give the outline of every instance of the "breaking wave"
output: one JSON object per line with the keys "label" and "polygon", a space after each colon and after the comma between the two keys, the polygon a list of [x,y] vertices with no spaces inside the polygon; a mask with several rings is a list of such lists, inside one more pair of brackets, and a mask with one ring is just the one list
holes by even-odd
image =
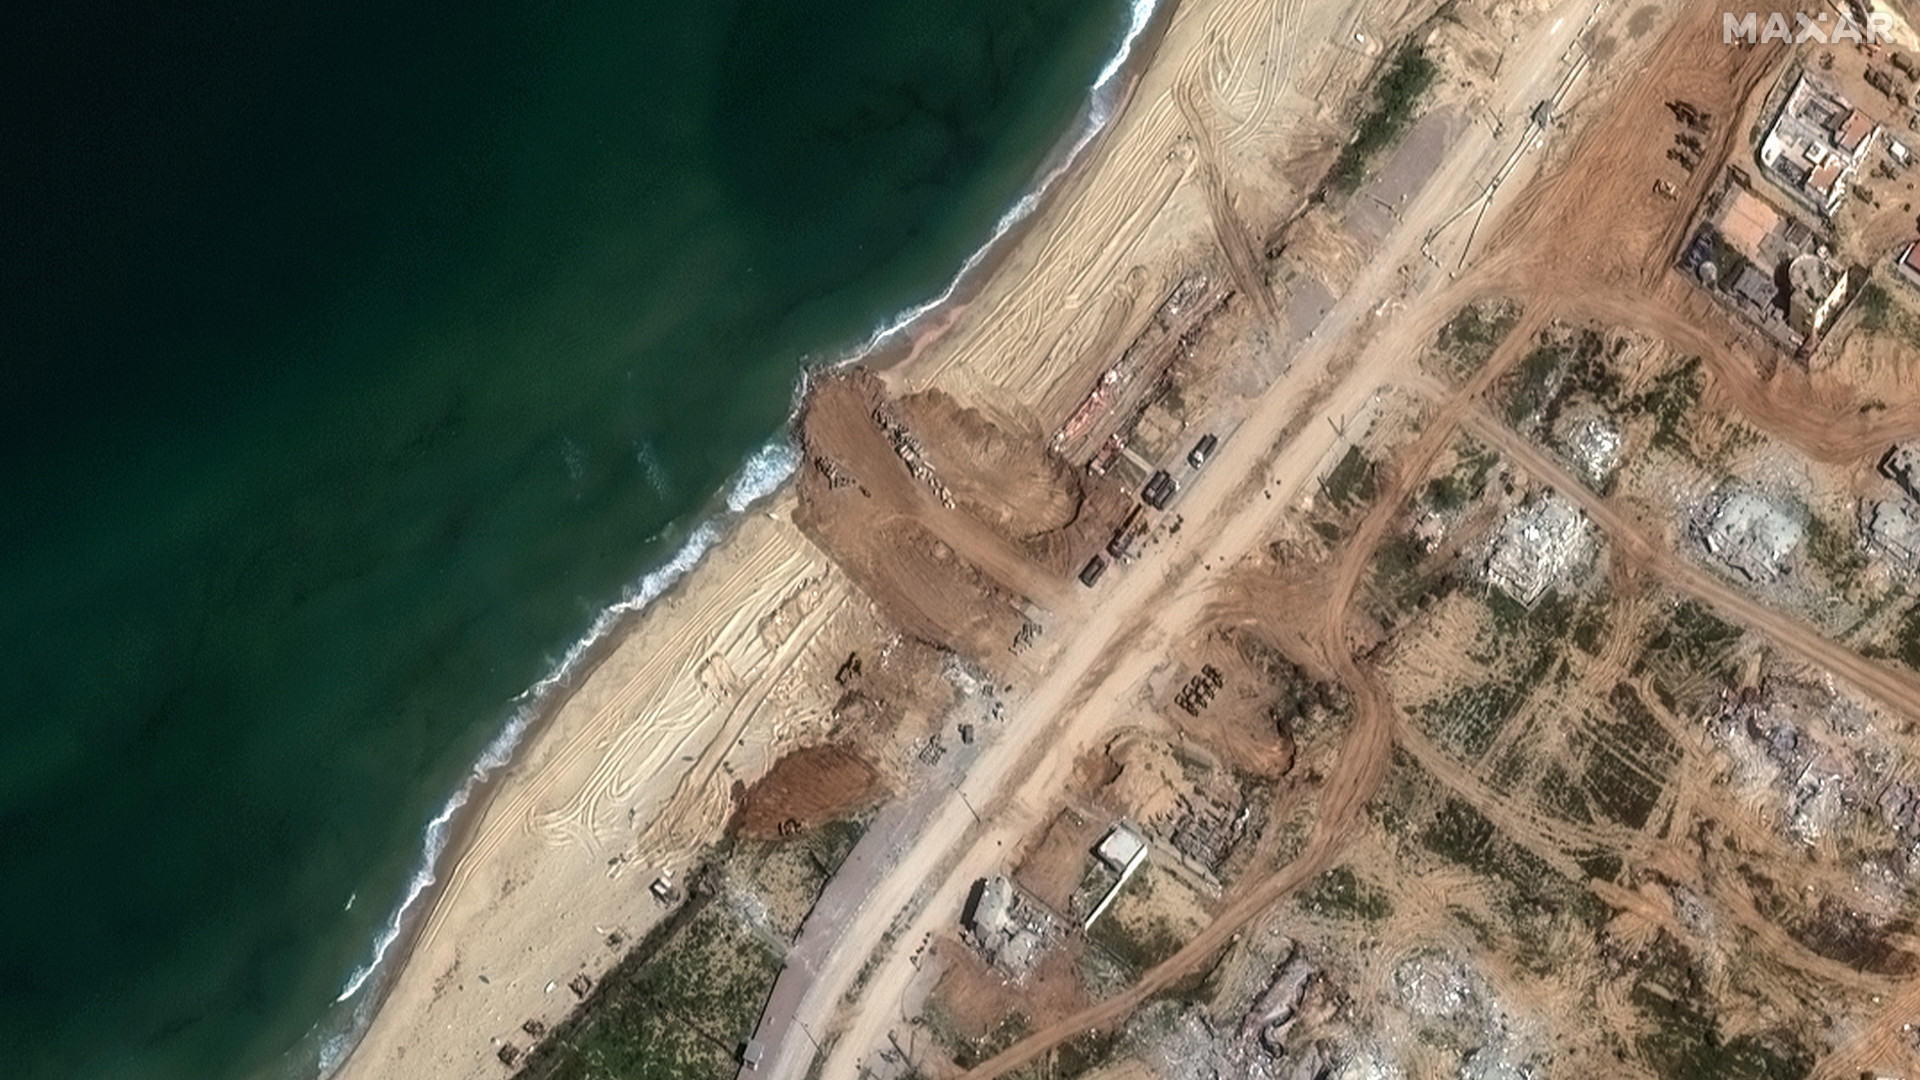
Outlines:
{"label": "breaking wave", "polygon": [[1090,87],[1085,119],[1053,166],[999,218],[987,240],[970,254],[942,292],[928,300],[909,307],[878,327],[848,358],[852,363],[907,333],[923,319],[945,308],[1000,244],[1040,206],[1042,200],[1111,122],[1123,75],[1140,37],[1146,32],[1164,0],[1130,0],[1128,26],[1116,52],[1107,61]]}
{"label": "breaking wave", "polygon": [[[347,978],[334,1004],[354,1003],[342,1028],[319,1039],[318,1074],[328,1077],[339,1067],[371,1020],[376,995],[364,992],[386,973],[388,954],[402,939],[421,902],[434,885],[458,816],[488,779],[511,760],[553,692],[568,685],[584,660],[624,619],[646,608],[692,571],[719,542],[732,522],[781,487],[797,470],[802,454],[792,439],[781,436],[753,453],[720,493],[720,507],[694,528],[672,557],[624,589],[621,599],[603,609],[545,676],[514,699],[511,716],[425,827],[420,855],[402,898],[375,938],[369,959]],[[1091,85],[1084,119],[1052,167],[998,219],[988,239],[964,261],[941,294],[907,309],[874,331],[850,358],[867,355],[947,305],[1001,242],[1040,207],[1041,201],[1112,121],[1124,74],[1138,42],[1162,6],[1164,0],[1130,0],[1128,25],[1119,45]]]}

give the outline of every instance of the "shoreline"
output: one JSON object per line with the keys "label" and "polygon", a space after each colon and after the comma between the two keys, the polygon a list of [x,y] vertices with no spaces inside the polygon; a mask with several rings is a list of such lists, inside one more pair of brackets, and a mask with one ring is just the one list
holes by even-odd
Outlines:
{"label": "shoreline", "polygon": [[[1130,0],[1129,35],[1089,89],[1088,97],[1074,121],[1043,158],[1030,187],[1000,216],[988,238],[966,258],[939,296],[911,307],[871,333],[863,344],[826,366],[840,367],[862,362],[880,373],[903,367],[919,357],[954,326],[1030,231],[1057,204],[1061,193],[1083,176],[1132,100],[1146,69],[1154,59],[1183,0]],[[1098,96],[1111,83],[1115,96],[1103,105]]]}
{"label": "shoreline", "polygon": [[[510,716],[424,829],[422,853],[404,896],[375,940],[371,959],[351,974],[327,1012],[345,1007],[347,1026],[329,1032],[327,1014],[279,1061],[278,1076],[336,1078],[348,1068],[408,967],[421,934],[447,896],[450,873],[469,852],[479,826],[503,786],[594,673],[644,625],[647,615],[684,597],[715,553],[736,538],[746,513],[789,490],[800,461],[792,430],[813,371],[865,364],[879,372],[908,366],[951,330],[1027,234],[1095,160],[1157,54],[1182,0],[1129,0],[1129,28],[1117,52],[1100,71],[1073,123],[1043,159],[1035,179],[996,223],[989,237],[966,258],[940,295],[910,307],[835,360],[802,373],[795,383],[793,405],[783,428],[746,459],[731,481],[710,498],[673,554],[634,583],[619,600],[607,605],[548,673],[513,700]],[[777,474],[755,481],[756,464],[782,457]],[[1111,85],[1113,98],[1103,103],[1099,96]]]}
{"label": "shoreline", "polygon": [[[423,854],[408,882],[408,890],[374,941],[371,960],[351,972],[328,1012],[345,1006],[350,1025],[329,1031],[325,1015],[279,1062],[254,1074],[258,1080],[326,1080],[341,1073],[375,1020],[411,957],[412,949],[447,887],[448,872],[461,860],[500,787],[533,745],[607,658],[611,656],[659,605],[675,603],[706,559],[729,540],[743,515],[778,495],[789,485],[797,461],[790,436],[793,411],[786,428],[757,449],[691,519],[694,523],[671,556],[642,575],[619,600],[605,606],[548,673],[511,700],[509,716],[423,829]],[[757,463],[776,467],[778,476],[765,475],[755,468]],[[803,381],[796,389],[796,409]]]}

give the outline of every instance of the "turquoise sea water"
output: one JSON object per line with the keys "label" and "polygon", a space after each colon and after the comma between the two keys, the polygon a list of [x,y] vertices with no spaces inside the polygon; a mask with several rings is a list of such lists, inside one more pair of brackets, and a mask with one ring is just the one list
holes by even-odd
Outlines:
{"label": "turquoise sea water", "polygon": [[0,376],[0,1071],[11,1077],[220,1078],[311,1074],[321,1045],[371,992],[360,978],[421,869],[424,832],[540,682],[612,605],[683,547],[714,498],[783,425],[801,364],[842,355],[902,310],[940,292],[1075,123],[1130,23],[1121,0],[708,0],[704,3],[238,4],[77,3],[10,13],[0,40]]}

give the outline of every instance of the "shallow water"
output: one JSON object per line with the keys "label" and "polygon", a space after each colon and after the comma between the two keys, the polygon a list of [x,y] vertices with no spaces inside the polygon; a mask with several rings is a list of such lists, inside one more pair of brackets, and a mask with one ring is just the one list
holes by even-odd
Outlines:
{"label": "shallow water", "polygon": [[53,5],[0,37],[0,138],[4,138],[0,450],[0,1039],[10,1077],[215,1078],[306,1069],[313,1029],[367,959],[421,861],[422,832],[533,686],[616,600],[681,547],[723,483],[782,426],[802,362],[835,358],[902,309],[937,293],[1033,179],[1128,25],[1119,0],[722,0],[699,4],[532,3],[440,11],[393,5]]}

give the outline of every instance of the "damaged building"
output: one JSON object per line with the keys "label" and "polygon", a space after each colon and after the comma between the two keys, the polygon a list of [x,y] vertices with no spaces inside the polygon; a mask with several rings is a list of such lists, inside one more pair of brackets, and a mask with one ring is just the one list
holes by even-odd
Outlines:
{"label": "damaged building", "polygon": [[1590,564],[1597,542],[1583,512],[1555,493],[1549,492],[1518,507],[1508,515],[1495,538],[1484,568],[1488,582],[1521,604],[1531,607],[1550,590],[1570,586]]}
{"label": "damaged building", "polygon": [[1042,905],[1026,896],[1006,876],[993,876],[977,883],[964,918],[965,929],[972,943],[982,951],[993,965],[1016,979],[1022,979],[1033,970],[1057,936],[1056,922]]}
{"label": "damaged building", "polygon": [[1799,549],[1806,533],[1805,513],[1796,506],[1752,489],[1728,485],[1716,492],[1703,506],[1694,527],[1697,537],[1710,556],[1751,583],[1765,582],[1780,578],[1791,556]]}
{"label": "damaged building", "polygon": [[1828,237],[1731,177],[1716,196],[1681,259],[1681,268],[1710,295],[1785,347],[1797,349],[1824,333],[1851,297],[1851,276],[1831,255],[1833,245]]}
{"label": "damaged building", "polygon": [[1909,571],[1920,568],[1920,506],[1905,497],[1864,501],[1861,506],[1860,519],[1861,541],[1866,549]]}

